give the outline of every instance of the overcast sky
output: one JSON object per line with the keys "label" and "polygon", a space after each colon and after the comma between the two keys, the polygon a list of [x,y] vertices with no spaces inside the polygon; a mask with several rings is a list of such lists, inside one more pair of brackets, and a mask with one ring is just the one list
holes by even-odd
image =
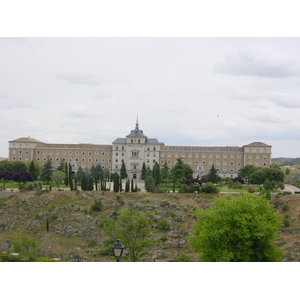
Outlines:
{"label": "overcast sky", "polygon": [[300,157],[300,83],[300,38],[185,38],[0,38],[0,108],[1,112],[0,125],[0,157],[8,157],[8,141],[22,137],[29,136],[46,143],[82,143],[109,144],[119,137],[125,137],[135,126],[137,115],[140,127],[148,137],[155,138],[167,145],[202,146],[241,146],[257,141],[272,145],[272,157]]}

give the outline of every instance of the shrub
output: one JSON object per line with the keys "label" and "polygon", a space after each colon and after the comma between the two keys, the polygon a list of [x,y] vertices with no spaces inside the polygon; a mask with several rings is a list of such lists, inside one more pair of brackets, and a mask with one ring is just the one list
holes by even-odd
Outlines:
{"label": "shrub", "polygon": [[211,182],[207,182],[206,184],[202,186],[201,191],[205,193],[212,193],[210,194],[218,193],[219,191],[216,186],[212,183]]}
{"label": "shrub", "polygon": [[91,211],[98,211],[98,212],[102,210],[102,201],[100,200],[94,200],[94,203],[91,207]]}
{"label": "shrub", "polygon": [[289,227],[290,225],[290,221],[289,217],[285,217],[283,220],[283,224],[285,227]]}
{"label": "shrub", "polygon": [[185,254],[182,254],[178,256],[177,257],[175,260],[175,262],[192,262],[191,258],[189,258],[191,257]]}
{"label": "shrub", "polygon": [[168,240],[168,239],[165,235],[160,238],[160,239],[163,243]]}
{"label": "shrub", "polygon": [[249,186],[248,185],[247,190],[249,193],[254,193],[255,192],[255,188],[251,186]]}
{"label": "shrub", "polygon": [[157,228],[161,230],[166,231],[170,230],[171,226],[169,222],[167,222],[169,221],[165,219],[161,219],[158,224],[157,227]]}
{"label": "shrub", "polygon": [[281,206],[281,210],[285,212],[285,210],[286,212],[289,207],[289,205],[288,204],[284,204]]}
{"label": "shrub", "polygon": [[97,244],[96,240],[93,239],[88,242],[88,247],[95,247]]}

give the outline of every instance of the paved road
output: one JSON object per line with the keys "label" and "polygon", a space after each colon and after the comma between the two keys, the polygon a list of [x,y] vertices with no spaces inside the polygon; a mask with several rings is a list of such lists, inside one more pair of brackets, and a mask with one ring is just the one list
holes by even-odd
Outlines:
{"label": "paved road", "polygon": [[294,186],[289,184],[285,184],[285,189],[283,191],[295,193],[295,191],[298,192],[300,192],[300,188]]}

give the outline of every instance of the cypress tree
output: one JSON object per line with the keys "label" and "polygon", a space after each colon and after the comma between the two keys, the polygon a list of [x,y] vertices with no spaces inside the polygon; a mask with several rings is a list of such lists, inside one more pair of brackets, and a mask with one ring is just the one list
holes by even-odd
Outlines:
{"label": "cypress tree", "polygon": [[123,160],[122,165],[120,171],[121,180],[122,179],[124,179],[128,177],[125,164]]}
{"label": "cypress tree", "polygon": [[146,170],[147,172],[145,162],[143,162],[141,174],[141,179],[144,180],[146,179]]}
{"label": "cypress tree", "polygon": [[65,167],[65,175],[66,173],[65,181],[65,185],[68,186],[69,184],[69,179],[68,170],[68,166],[66,162]]}
{"label": "cypress tree", "polygon": [[131,183],[131,192],[134,192],[134,182],[132,178]]}
{"label": "cypress tree", "polygon": [[119,192],[119,176],[120,175],[116,174],[114,176],[114,187],[113,188],[114,192]]}
{"label": "cypress tree", "polygon": [[73,176],[72,171],[72,167],[70,163],[69,164],[69,180],[70,190],[73,190],[73,183],[72,174]]}
{"label": "cypress tree", "polygon": [[130,181],[131,180],[127,179],[125,187],[125,192],[129,192],[130,190]]}

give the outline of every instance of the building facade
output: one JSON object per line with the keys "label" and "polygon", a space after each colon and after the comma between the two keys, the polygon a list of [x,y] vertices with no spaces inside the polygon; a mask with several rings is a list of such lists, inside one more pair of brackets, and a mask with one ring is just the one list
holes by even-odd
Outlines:
{"label": "building facade", "polygon": [[272,146],[259,142],[254,142],[240,147],[236,146],[214,147],[192,146],[168,146],[154,138],[148,138],[139,127],[138,121],[135,127],[125,138],[118,138],[109,145],[81,144],[47,144],[32,138],[19,138],[15,140],[9,141],[9,160],[27,162],[33,160],[37,162],[42,166],[46,162],[48,158],[53,162],[53,166],[57,167],[62,160],[71,164],[74,171],[81,167],[84,169],[89,169],[94,165],[100,164],[103,169],[108,169],[114,173],[119,173],[123,162],[124,162],[127,170],[128,178],[141,179],[141,173],[143,162],[149,170],[157,163],[162,167],[166,161],[170,170],[180,158],[194,170],[194,177],[204,175],[208,173],[213,164],[221,177],[236,177],[240,168],[246,165],[251,164],[258,167],[270,167],[271,161],[271,150]]}

